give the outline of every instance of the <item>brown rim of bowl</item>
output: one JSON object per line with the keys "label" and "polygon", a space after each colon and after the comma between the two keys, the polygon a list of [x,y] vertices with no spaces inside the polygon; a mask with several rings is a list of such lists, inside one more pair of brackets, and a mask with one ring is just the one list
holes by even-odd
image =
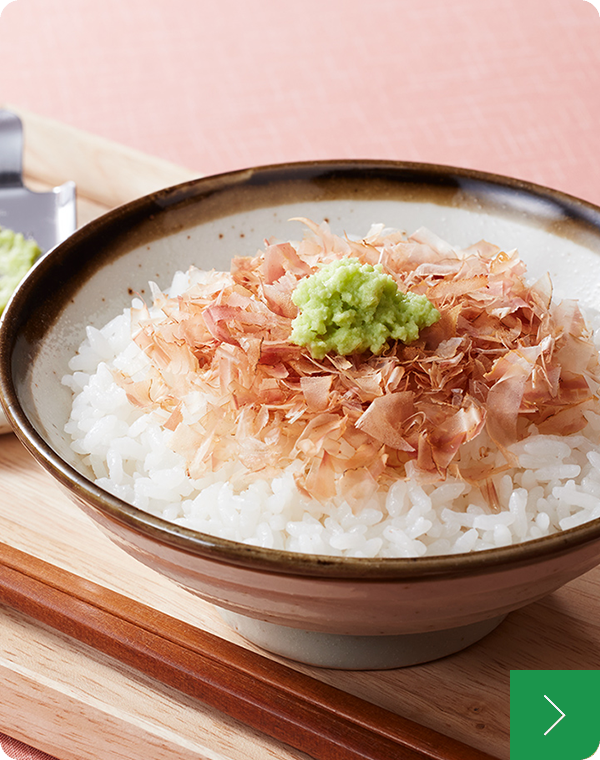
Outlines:
{"label": "brown rim of bowl", "polygon": [[522,213],[528,209],[526,201],[540,207],[542,217],[550,207],[557,217],[598,238],[600,251],[600,207],[562,192],[529,182],[486,172],[434,164],[378,160],[331,160],[270,165],[201,178],[158,191],[116,208],[84,226],[37,263],[9,303],[1,320],[0,339],[0,393],[6,414],[17,436],[40,464],[51,473],[89,510],[99,513],[105,521],[119,523],[152,540],[216,562],[285,575],[319,576],[335,579],[415,581],[437,576],[450,577],[487,573],[532,564],[548,557],[566,554],[600,539],[600,518],[577,527],[519,544],[463,554],[410,558],[354,558],[304,554],[282,550],[261,548],[215,537],[175,525],[126,503],[101,489],[61,459],[36,431],[22,408],[13,382],[11,361],[18,329],[27,320],[18,318],[19,308],[55,261],[63,259],[86,240],[124,220],[140,221],[232,188],[263,187],[274,181],[341,179],[351,182],[365,176],[389,178],[403,186],[408,184],[462,192],[482,203],[500,195],[500,206]]}

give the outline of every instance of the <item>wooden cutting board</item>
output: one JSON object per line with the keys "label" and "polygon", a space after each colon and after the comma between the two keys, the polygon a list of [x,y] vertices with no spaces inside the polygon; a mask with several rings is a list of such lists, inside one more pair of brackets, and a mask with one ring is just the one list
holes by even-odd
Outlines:
{"label": "wooden cutting board", "polygon": [[[64,760],[283,760],[307,757],[108,658],[9,609],[0,607],[0,730]],[[600,667],[600,567],[540,602],[510,615],[496,631],[464,652],[433,663],[400,670],[377,672],[349,672],[317,669],[287,662],[290,666],[505,760],[509,758],[509,675],[511,669],[586,669]],[[215,609],[139,563],[111,543],[25,451],[12,434],[0,437],[0,540],[190,624],[255,650],[224,624]],[[22,115],[25,131],[25,178],[31,189],[42,189],[72,179],[77,182],[80,225],[114,206],[151,191],[195,176],[193,172],[8,106]]]}

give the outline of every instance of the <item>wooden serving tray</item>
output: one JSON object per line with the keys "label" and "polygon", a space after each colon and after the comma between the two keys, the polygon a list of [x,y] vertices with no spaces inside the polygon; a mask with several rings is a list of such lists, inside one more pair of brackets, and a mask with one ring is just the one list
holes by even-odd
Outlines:
{"label": "wooden serving tray", "polygon": [[[268,760],[299,760],[308,756],[245,726],[75,640],[35,622],[18,611],[0,606],[0,730],[63,760]],[[349,672],[317,669],[266,656],[504,760],[509,758],[509,675],[511,669],[596,669],[600,662],[600,567],[539,602],[509,616],[502,625],[482,641],[463,652],[429,664],[398,670],[375,672]],[[223,623],[215,609],[134,560],[115,546],[32,459],[13,434],[0,437],[0,541],[194,626],[258,652]],[[20,112],[25,127],[25,178],[31,189],[42,189],[72,179],[77,182],[79,221],[81,225],[112,207],[153,190],[194,177],[192,172],[25,112]]]}

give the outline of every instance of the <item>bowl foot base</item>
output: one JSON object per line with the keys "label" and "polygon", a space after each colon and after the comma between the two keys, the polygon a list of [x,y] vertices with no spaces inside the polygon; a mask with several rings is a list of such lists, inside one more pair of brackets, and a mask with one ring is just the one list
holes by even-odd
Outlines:
{"label": "bowl foot base", "polygon": [[227,623],[246,639],[269,652],[300,662],[318,667],[353,670],[370,670],[391,669],[410,666],[438,659],[465,649],[487,635],[501,623],[505,615],[452,629],[421,633],[393,635],[350,635],[309,631],[271,623],[251,618],[219,608],[220,614]]}

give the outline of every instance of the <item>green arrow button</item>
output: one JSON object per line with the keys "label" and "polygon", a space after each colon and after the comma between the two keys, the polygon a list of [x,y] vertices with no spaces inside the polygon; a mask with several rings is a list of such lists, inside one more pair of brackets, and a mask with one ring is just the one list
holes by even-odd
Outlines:
{"label": "green arrow button", "polygon": [[536,757],[552,760],[600,760],[600,670],[517,670],[510,673],[510,760],[531,760]]}

